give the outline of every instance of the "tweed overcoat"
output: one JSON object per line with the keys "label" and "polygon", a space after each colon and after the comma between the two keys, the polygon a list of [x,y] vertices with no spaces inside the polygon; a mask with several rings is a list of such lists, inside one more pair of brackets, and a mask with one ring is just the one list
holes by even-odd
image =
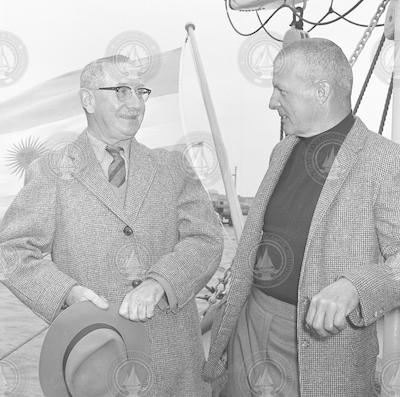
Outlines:
{"label": "tweed overcoat", "polygon": [[205,360],[202,344],[195,296],[204,287],[219,265],[223,247],[222,229],[205,191],[196,175],[190,172],[180,153],[162,149],[152,150],[132,139],[126,201],[124,206],[118,201],[97,160],[84,131],[75,142],[34,162],[27,173],[26,183],[5,214],[0,231],[0,242],[4,257],[12,258],[15,264],[5,283],[18,298],[47,322],[51,322],[59,313],[63,302],[71,288],[77,284],[86,286],[113,303],[121,303],[125,295],[132,290],[131,281],[153,275],[164,278],[172,287],[178,302],[176,309],[170,308],[164,296],[160,302],[152,319],[144,323],[151,342],[151,368],[154,384],[149,396],[166,397],[206,397],[211,395],[210,386],[201,377],[201,370]]}
{"label": "tweed overcoat", "polygon": [[[342,145],[326,179],[314,212],[305,249],[298,289],[297,322],[298,362],[301,397],[373,397],[373,385],[378,347],[376,331],[376,320],[395,307],[400,305],[400,146],[368,129],[357,117],[355,123]],[[212,328],[210,354],[203,370],[203,377],[216,385],[226,380],[226,346],[251,289],[252,273],[258,244],[261,240],[265,209],[284,166],[299,138],[287,135],[274,149],[271,155],[269,168],[257,193],[243,231],[232,267],[232,283],[225,302],[221,307]],[[338,334],[325,339],[316,337],[305,328],[305,320],[311,297],[341,277],[346,277],[354,284],[359,294],[360,304],[347,318],[346,328]]]}

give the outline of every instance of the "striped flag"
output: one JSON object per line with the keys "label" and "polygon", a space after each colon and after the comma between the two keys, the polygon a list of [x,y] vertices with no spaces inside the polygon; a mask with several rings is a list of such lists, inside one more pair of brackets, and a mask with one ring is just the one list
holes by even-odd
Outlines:
{"label": "striped flag", "polygon": [[[79,135],[86,126],[86,117],[80,103],[79,94],[79,83],[81,70],[76,70],[64,75],[54,78],[28,90],[13,98],[0,103],[0,218],[22,186],[23,182],[22,174],[27,165],[36,157],[49,147],[55,147],[71,141]],[[176,145],[184,136],[181,123],[179,96],[180,64],[182,47],[153,56],[152,62],[155,66],[155,72],[143,77],[143,82],[152,92],[146,105],[146,111],[142,126],[137,135],[139,141],[150,147],[162,147]]]}

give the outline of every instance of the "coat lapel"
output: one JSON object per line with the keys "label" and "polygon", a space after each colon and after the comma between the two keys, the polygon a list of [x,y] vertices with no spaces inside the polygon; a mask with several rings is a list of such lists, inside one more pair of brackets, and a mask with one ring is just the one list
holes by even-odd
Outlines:
{"label": "coat lapel", "polygon": [[[261,239],[265,211],[271,196],[287,161],[295,146],[299,139],[294,136],[287,136],[276,149],[269,167],[257,192],[243,230],[232,270],[232,284],[227,299],[227,308],[225,311],[218,330],[218,334],[223,335],[228,338],[232,329],[235,325],[238,314],[248,295],[249,289],[252,284],[252,279],[253,269],[249,264],[254,263],[257,250],[252,249],[258,245]],[[217,348],[224,349],[224,346],[214,347]],[[216,357],[220,357],[217,352]],[[212,353],[210,350],[210,357]]]}
{"label": "coat lapel", "polygon": [[365,140],[367,136],[365,132],[367,128],[358,117],[356,120],[352,128],[341,146],[333,163],[322,190],[316,206],[310,227],[303,260],[302,272],[300,278],[300,284],[301,281],[304,265],[306,261],[308,249],[311,241],[317,229],[320,222],[337,195],[343,183],[358,159],[360,149],[364,146]]}
{"label": "coat lapel", "polygon": [[150,149],[139,143],[134,138],[132,141],[130,151],[130,159],[128,181],[125,206],[125,210],[132,222],[134,221],[138,214],[141,206],[155,177],[157,169],[156,161],[154,155]]}
{"label": "coat lapel", "polygon": [[78,172],[73,175],[80,182],[119,218],[128,225],[132,227],[131,219],[128,217],[123,207],[117,198],[110,184],[105,177],[100,165],[97,160],[92,148],[89,143],[86,130],[84,131],[73,144],[81,153],[84,163],[84,167]]}
{"label": "coat lapel", "polygon": [[251,231],[254,236],[254,231],[262,232],[264,220],[264,216],[269,200],[270,199],[281,174],[295,146],[299,140],[296,136],[288,136],[277,149],[264,178],[263,179],[257,192],[254,209],[247,223],[250,230],[243,233],[247,233]]}

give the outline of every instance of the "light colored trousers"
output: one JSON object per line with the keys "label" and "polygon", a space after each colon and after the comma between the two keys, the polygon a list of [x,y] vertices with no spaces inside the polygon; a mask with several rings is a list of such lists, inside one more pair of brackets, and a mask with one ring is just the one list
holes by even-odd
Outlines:
{"label": "light colored trousers", "polygon": [[254,287],[252,292],[243,308],[235,331],[230,340],[228,348],[228,382],[220,397],[299,397],[296,330],[296,307],[292,305],[269,296]]}

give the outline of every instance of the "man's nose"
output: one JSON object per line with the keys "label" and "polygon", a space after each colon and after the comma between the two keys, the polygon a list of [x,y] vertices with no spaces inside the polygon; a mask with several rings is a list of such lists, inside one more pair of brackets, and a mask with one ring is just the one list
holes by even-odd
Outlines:
{"label": "man's nose", "polygon": [[135,93],[133,92],[130,98],[127,100],[125,102],[128,107],[140,108],[142,104],[143,100]]}
{"label": "man's nose", "polygon": [[271,96],[269,103],[269,108],[272,110],[276,110],[280,105],[277,95],[274,90]]}

